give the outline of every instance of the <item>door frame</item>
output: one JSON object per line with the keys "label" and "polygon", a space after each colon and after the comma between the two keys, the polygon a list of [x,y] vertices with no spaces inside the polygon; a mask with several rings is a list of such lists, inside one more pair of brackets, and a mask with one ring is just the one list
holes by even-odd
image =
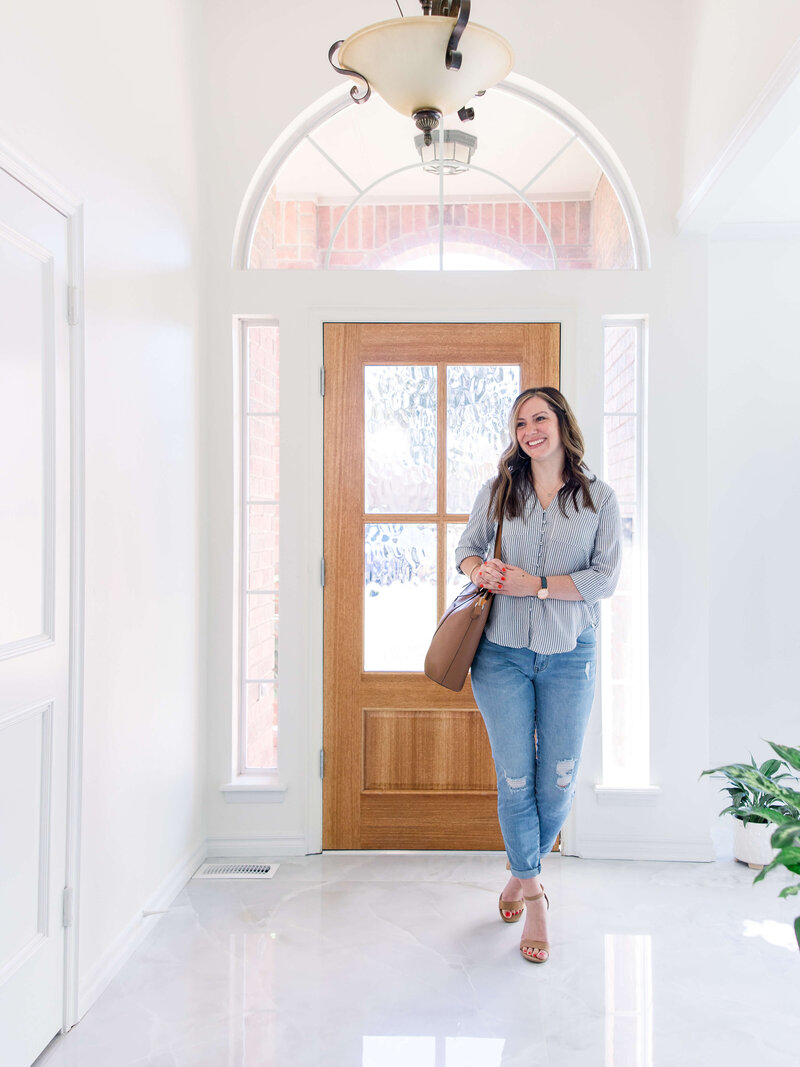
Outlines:
{"label": "door frame", "polygon": [[[561,327],[561,389],[569,396],[575,395],[577,382],[575,358],[578,314],[575,307],[532,306],[501,309],[477,307],[468,311],[454,304],[442,304],[435,309],[379,306],[328,305],[309,308],[304,315],[282,317],[281,328],[302,334],[308,350],[318,353],[318,363],[310,365],[308,386],[309,395],[318,397],[317,417],[320,437],[324,430],[323,401],[318,374],[324,366],[324,348],[323,327],[326,322],[355,323],[465,323],[485,324],[519,322],[539,323],[558,322]],[[307,740],[307,794],[305,835],[307,854],[322,853],[323,823],[323,796],[320,760],[323,747],[323,708],[324,704],[323,675],[323,589],[320,582],[312,599],[312,626],[308,635],[310,646],[309,698],[304,726]],[[318,526],[315,532],[321,562],[324,549],[323,464],[320,458],[317,484],[308,488],[318,491],[320,503]],[[575,803],[561,831],[562,851],[570,853],[575,833]],[[316,571],[317,560],[311,563]]]}
{"label": "door frame", "polygon": [[65,889],[69,890],[65,912],[70,920],[64,929],[62,1034],[78,1022],[78,980],[79,910],[83,735],[85,560],[85,388],[84,384],[85,344],[83,304],[84,284],[84,235],[82,203],[45,170],[20,153],[6,141],[0,138],[0,168],[64,217],[67,227],[67,283],[70,289],[68,330],[70,439],[70,529],[69,588],[69,695],[67,713],[67,786]]}

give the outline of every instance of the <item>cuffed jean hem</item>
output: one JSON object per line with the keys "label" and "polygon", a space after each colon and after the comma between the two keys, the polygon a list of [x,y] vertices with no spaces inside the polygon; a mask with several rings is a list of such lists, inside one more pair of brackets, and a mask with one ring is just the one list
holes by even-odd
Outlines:
{"label": "cuffed jean hem", "polygon": [[520,879],[529,879],[537,877],[541,874],[541,865],[535,870],[526,871],[522,872],[517,870],[511,869],[510,873],[513,876]]}

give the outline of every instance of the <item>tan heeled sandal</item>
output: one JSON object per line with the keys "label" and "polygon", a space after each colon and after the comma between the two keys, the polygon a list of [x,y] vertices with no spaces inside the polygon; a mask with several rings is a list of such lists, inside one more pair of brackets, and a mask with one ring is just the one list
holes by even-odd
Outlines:
{"label": "tan heeled sandal", "polygon": [[518,922],[524,913],[525,906],[523,899],[515,900],[504,900],[501,893],[499,901],[499,910],[501,919],[506,923],[513,923]]}
{"label": "tan heeled sandal", "polygon": [[[537,941],[522,938],[520,945],[520,951],[524,959],[530,962],[537,963],[544,963],[549,959],[550,951],[549,942]],[[541,892],[531,897],[523,897],[523,900],[532,902],[544,897],[549,910],[549,899],[544,891],[543,886]],[[524,949],[529,949],[535,951],[543,951],[547,952],[547,956],[543,959],[535,955],[529,955],[525,953]]]}

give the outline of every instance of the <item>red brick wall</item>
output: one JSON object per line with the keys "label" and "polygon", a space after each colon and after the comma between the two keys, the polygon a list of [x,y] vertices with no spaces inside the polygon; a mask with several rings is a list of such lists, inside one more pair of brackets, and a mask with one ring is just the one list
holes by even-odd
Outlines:
{"label": "red brick wall", "polygon": [[605,334],[605,393],[604,408],[606,413],[605,426],[606,471],[608,481],[614,488],[621,502],[635,499],[635,416],[627,414],[636,410],[635,382],[636,334],[632,327],[606,327]]}
{"label": "red brick wall", "polygon": [[[374,269],[410,261],[439,250],[438,204],[371,204],[354,207],[338,234],[329,264],[333,268]],[[445,204],[444,215],[445,250],[452,252],[477,252],[507,265],[531,269],[552,269],[552,260],[544,232],[532,211],[520,202]],[[261,214],[251,252],[250,269],[311,269],[323,267],[330,238],[345,211],[345,205],[316,205],[312,202],[277,201],[269,197]],[[590,202],[543,202],[536,205],[552,235],[562,269],[585,269],[592,266]]]}
{"label": "red brick wall", "polygon": [[[337,235],[330,261],[330,268],[376,269],[400,265],[439,251],[438,204],[362,204],[352,210]],[[593,201],[546,201],[536,205],[553,239],[561,269],[631,269],[633,265],[632,245],[625,218],[610,183],[602,175]],[[544,232],[533,212],[520,201],[489,201],[476,203],[446,204],[444,210],[445,251],[478,253],[505,265],[530,269],[552,269],[552,260]],[[272,191],[264,204],[251,248],[250,269],[322,269],[331,236],[346,210],[345,205],[319,205],[313,201],[277,201]]]}
{"label": "red brick wall", "polygon": [[627,224],[617,197],[604,174],[600,178],[593,202],[593,227],[594,267],[600,269],[634,269],[633,249]]}

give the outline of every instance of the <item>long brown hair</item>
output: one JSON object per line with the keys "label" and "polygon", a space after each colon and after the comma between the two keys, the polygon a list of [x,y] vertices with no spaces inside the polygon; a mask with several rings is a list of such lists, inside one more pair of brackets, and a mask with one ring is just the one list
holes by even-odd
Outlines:
{"label": "long brown hair", "polygon": [[511,442],[500,457],[497,476],[492,484],[487,513],[499,523],[503,509],[507,518],[513,518],[521,514],[526,501],[534,489],[531,473],[531,459],[518,445],[516,426],[521,406],[534,396],[541,396],[557,417],[561,440],[564,450],[563,484],[558,493],[559,507],[565,518],[567,501],[571,497],[573,505],[578,510],[578,496],[582,493],[583,505],[596,512],[589,490],[590,481],[585,472],[583,461],[585,447],[583,437],[571,408],[560,391],[552,387],[537,387],[524,390],[515,400],[510,413],[508,425]]}

